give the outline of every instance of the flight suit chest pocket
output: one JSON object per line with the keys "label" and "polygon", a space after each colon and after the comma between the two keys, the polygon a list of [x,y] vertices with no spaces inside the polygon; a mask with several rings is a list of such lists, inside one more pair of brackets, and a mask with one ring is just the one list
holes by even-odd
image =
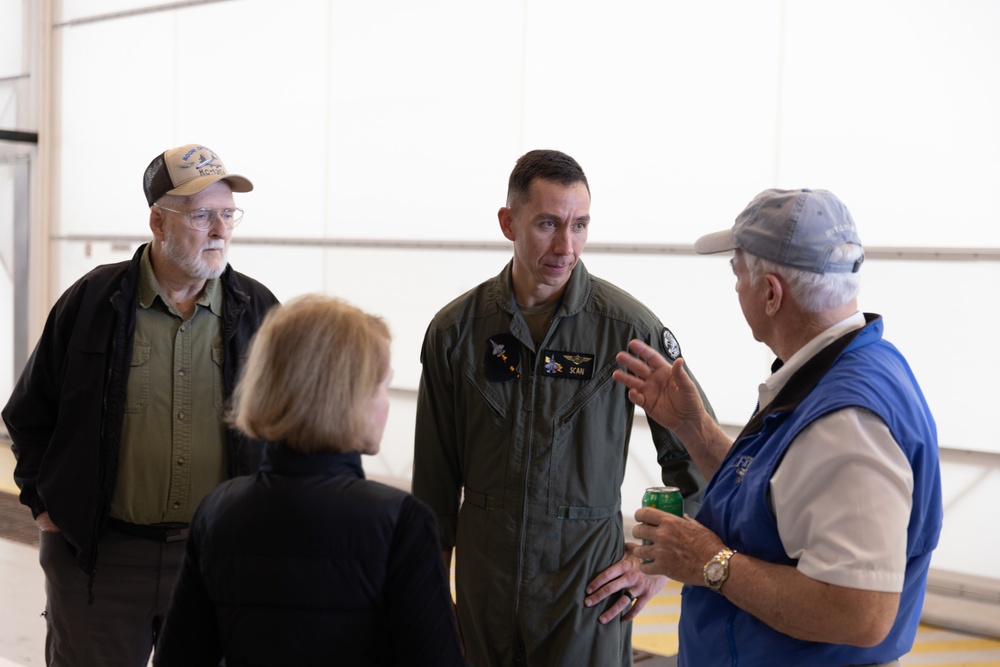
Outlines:
{"label": "flight suit chest pocket", "polygon": [[575,519],[598,519],[613,516],[619,511],[620,489],[624,471],[632,409],[628,403],[625,390],[614,382],[612,374],[618,365],[609,364],[595,371],[593,381],[555,411],[552,422],[552,436],[548,462],[549,512],[562,518]]}
{"label": "flight suit chest pocket", "polygon": [[517,402],[520,380],[505,382],[491,381],[478,369],[469,367],[466,372],[464,382],[456,397],[459,407],[456,412],[463,417],[458,427],[461,441],[466,502],[481,509],[494,510],[504,507],[512,456],[518,451],[516,428]]}
{"label": "flight suit chest pocket", "polygon": [[466,372],[467,394],[461,400],[472,401],[468,406],[469,414],[475,415],[469,422],[481,425],[488,423],[487,419],[491,420],[495,426],[500,427],[507,422],[514,394],[518,387],[519,379],[512,382],[503,382],[491,381],[478,369],[470,367]]}

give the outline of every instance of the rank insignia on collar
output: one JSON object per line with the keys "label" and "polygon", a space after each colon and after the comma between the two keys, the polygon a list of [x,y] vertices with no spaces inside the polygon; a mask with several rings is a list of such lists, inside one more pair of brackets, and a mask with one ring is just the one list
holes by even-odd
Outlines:
{"label": "rank insignia on collar", "polygon": [[588,380],[593,376],[594,364],[594,353],[583,353],[546,350],[544,354],[544,363],[543,375],[578,380]]}
{"label": "rank insignia on collar", "polygon": [[484,369],[486,377],[489,381],[504,382],[520,378],[519,366],[520,360],[520,343],[512,334],[496,334],[487,340],[484,358]]}
{"label": "rank insignia on collar", "polygon": [[677,340],[670,330],[664,327],[662,331],[662,350],[666,358],[672,362],[681,356],[681,350]]}

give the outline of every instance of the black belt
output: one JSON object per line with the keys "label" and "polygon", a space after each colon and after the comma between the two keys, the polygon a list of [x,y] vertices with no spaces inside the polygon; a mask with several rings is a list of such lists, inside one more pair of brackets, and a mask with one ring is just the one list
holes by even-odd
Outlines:
{"label": "black belt", "polygon": [[151,525],[143,525],[130,523],[114,518],[108,518],[108,528],[117,532],[144,539],[167,543],[185,540],[188,536],[189,530],[189,525],[185,523],[163,523]]}

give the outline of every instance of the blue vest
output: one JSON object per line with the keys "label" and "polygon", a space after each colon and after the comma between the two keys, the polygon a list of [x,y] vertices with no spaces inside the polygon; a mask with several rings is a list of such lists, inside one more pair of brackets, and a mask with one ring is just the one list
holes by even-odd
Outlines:
{"label": "blue vest", "polygon": [[937,543],[943,518],[936,427],[924,397],[905,359],[894,346],[882,339],[883,324],[880,316],[866,314],[867,325],[834,341],[797,371],[766,409],[750,420],[711,480],[696,519],[717,533],[729,549],[773,563],[793,565],[797,562],[786,555],[769,502],[769,483],[789,445],[806,426],[827,414],[844,408],[861,407],[882,418],[909,461],[914,475],[913,503],[907,533],[907,563],[899,610],[891,631],[883,642],[871,648],[804,641],[777,632],[706,587],[684,586],[680,622],[680,667],[750,666],[765,665],[835,667],[885,662],[897,659],[911,650],[921,611],[931,553]]}

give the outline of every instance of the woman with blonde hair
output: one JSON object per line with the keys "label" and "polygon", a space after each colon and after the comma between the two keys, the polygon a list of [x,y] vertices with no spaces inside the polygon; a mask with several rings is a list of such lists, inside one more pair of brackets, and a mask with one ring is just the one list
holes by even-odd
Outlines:
{"label": "woman with blonde hair", "polygon": [[192,521],[184,562],[154,659],[155,666],[228,665],[464,665],[446,575],[440,557],[436,520],[428,508],[406,492],[365,479],[360,454],[377,454],[388,414],[390,378],[389,332],[383,320],[329,296],[307,295],[273,309],[254,338],[244,371],[234,394],[232,424],[252,437],[270,441],[259,474],[226,481],[205,498]]}

